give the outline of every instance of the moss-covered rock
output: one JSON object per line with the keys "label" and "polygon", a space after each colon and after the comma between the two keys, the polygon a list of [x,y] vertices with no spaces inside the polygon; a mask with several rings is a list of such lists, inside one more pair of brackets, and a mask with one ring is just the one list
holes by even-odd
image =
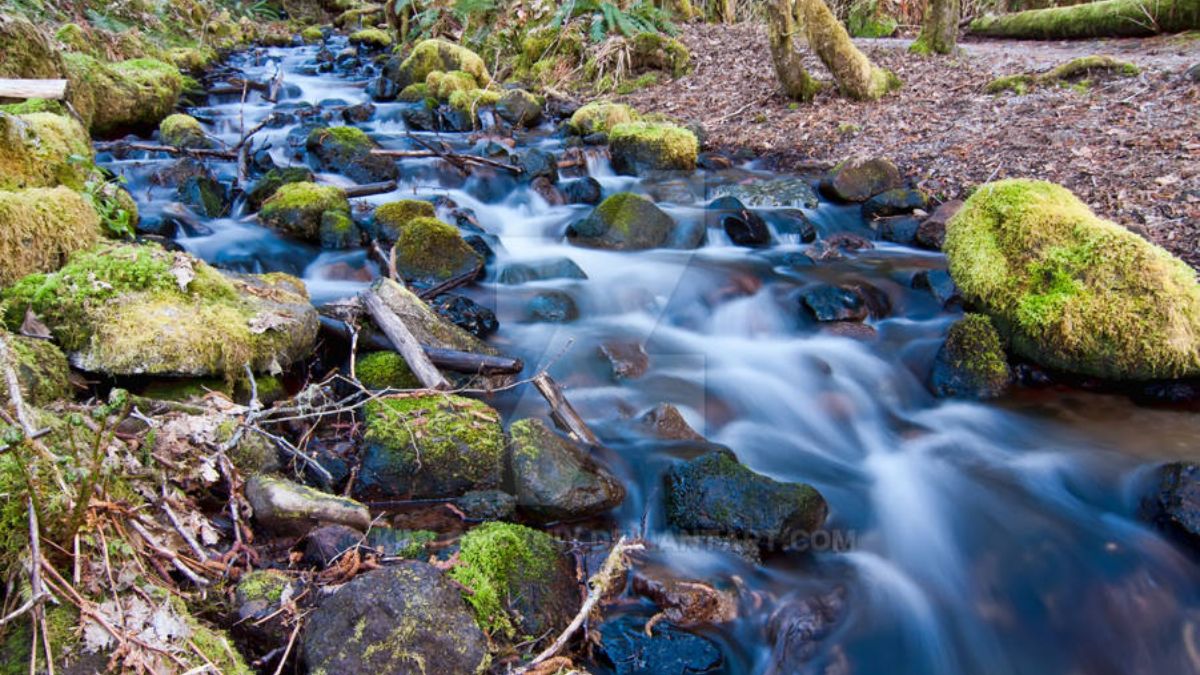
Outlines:
{"label": "moss-covered rock", "polygon": [[636,175],[649,171],[668,170],[694,171],[699,150],[699,144],[694,134],[687,129],[668,123],[644,122],[629,122],[612,127],[608,135],[614,170],[621,174]]}
{"label": "moss-covered rock", "polygon": [[197,75],[202,73],[219,58],[217,51],[210,47],[179,47],[170,49],[166,55],[166,59],[182,71]]}
{"label": "moss-covered rock", "polygon": [[356,493],[368,497],[443,497],[460,495],[470,490],[497,488],[501,480],[505,440],[498,413],[484,403],[459,396],[435,395],[431,396],[401,396],[371,400],[364,408],[365,426],[361,473],[355,485]]}
{"label": "moss-covered rock", "polygon": [[619,480],[590,456],[586,449],[561,437],[537,419],[520,419],[510,426],[511,443],[509,464],[519,508],[526,513],[544,521],[568,520],[593,516],[609,511],[624,500],[625,491]]}
{"label": "moss-covered rock", "polygon": [[386,351],[368,353],[358,359],[356,365],[356,374],[360,383],[365,387],[372,390],[393,389],[417,389],[422,387],[421,383],[411,371],[407,363],[402,356],[394,352]]}
{"label": "moss-covered rock", "polygon": [[300,34],[303,41],[308,44],[314,44],[323,42],[325,38],[324,33],[319,26],[308,26],[302,30]]}
{"label": "moss-covered rock", "polygon": [[92,205],[84,195],[64,187],[51,188],[36,188],[12,192],[0,191],[0,285],[8,285],[27,275],[39,272],[52,272],[62,266],[72,254],[94,245],[101,237],[100,219]]}
{"label": "moss-covered rock", "polygon": [[522,89],[513,89],[505,92],[496,103],[496,112],[503,119],[514,126],[533,127],[542,119],[542,104],[536,96]]}
{"label": "moss-covered rock", "polygon": [[129,131],[139,131],[153,128],[173,111],[183,88],[183,77],[174,65],[151,59],[135,59],[108,64],[84,54],[72,53],[64,55],[65,72],[69,82],[68,95],[72,104],[95,135],[110,136]]}
{"label": "moss-covered rock", "polygon": [[62,76],[63,68],[60,52],[47,35],[25,17],[9,14],[0,15],[0,78],[27,79],[56,79]]}
{"label": "moss-covered rock", "polygon": [[383,30],[372,28],[367,28],[355,32],[350,35],[348,39],[350,44],[369,50],[379,51],[389,48],[393,45],[393,39],[391,35]]}
{"label": "moss-covered rock", "polygon": [[481,264],[482,260],[477,252],[465,241],[457,228],[433,218],[416,217],[397,227],[396,250],[397,270],[405,279],[424,282],[434,282],[444,280],[468,272]]}
{"label": "moss-covered rock", "polygon": [[[71,387],[68,379],[69,369],[67,359],[57,347],[49,341],[31,338],[0,331],[9,348],[10,358],[8,365],[17,376],[23,399],[27,405],[42,406],[53,401],[71,397]],[[0,388],[0,404],[7,405],[9,397],[7,386]]]}
{"label": "moss-covered rock", "polygon": [[334,19],[334,25],[340,28],[352,28],[380,24],[384,19],[384,4],[362,3],[344,11]]}
{"label": "moss-covered rock", "polygon": [[424,81],[407,86],[397,96],[397,101],[408,103],[420,103],[430,98],[437,98]]}
{"label": "moss-covered rock", "polygon": [[390,244],[398,240],[401,230],[412,221],[418,218],[436,218],[434,206],[429,202],[421,200],[410,200],[406,199],[388,203],[380,206],[375,210],[371,227],[371,235]]}
{"label": "moss-covered rock", "polygon": [[472,529],[462,538],[458,565],[451,569],[449,576],[471,592],[464,597],[473,610],[480,626],[494,638],[515,640],[560,632],[575,612],[579,597],[575,587],[573,569],[560,542],[544,533],[517,524],[489,522]]}
{"label": "moss-covered rock", "polygon": [[394,56],[385,67],[381,76],[391,81],[397,91],[416,83],[425,82],[428,75],[436,70],[445,73],[456,71],[462,71],[471,75],[480,86],[486,86],[492,82],[484,62],[477,54],[466,48],[445,40],[433,39],[422,41],[415,46],[407,58],[401,60]]}
{"label": "moss-covered rock", "polygon": [[931,389],[937,396],[979,399],[994,398],[1004,393],[1010,383],[1011,375],[1001,339],[988,317],[980,314],[969,313],[951,326],[946,339],[936,356],[930,380]]}
{"label": "moss-covered rock", "polygon": [[690,53],[686,46],[678,40],[659,33],[649,32],[642,32],[635,35],[630,41],[631,63],[635,71],[646,70],[656,70],[668,73],[673,77],[681,77],[690,70]]}
{"label": "moss-covered rock", "polygon": [[863,202],[874,196],[887,191],[904,187],[903,179],[898,168],[890,160],[880,157],[856,157],[839,163],[823,177],[820,183],[820,190],[831,198],[852,202]]}
{"label": "moss-covered rock", "polygon": [[354,127],[341,126],[312,129],[306,140],[306,148],[321,168],[340,173],[359,183],[381,182],[398,178],[399,172],[394,160],[371,154],[371,150],[376,148],[377,144],[362,130]]}
{"label": "moss-covered rock", "polygon": [[670,243],[676,228],[675,220],[647,198],[628,192],[621,192],[608,197],[586,218],[570,226],[567,233],[568,241],[573,244],[587,247],[617,250],[640,250],[666,246]]}
{"label": "moss-covered rock", "polygon": [[576,110],[572,115],[568,123],[568,127],[571,132],[583,136],[598,133],[609,133],[612,128],[618,125],[630,123],[638,120],[639,116],[633,108],[625,104],[606,102],[591,102]]}
{"label": "moss-covered rock", "polygon": [[213,147],[213,143],[206,135],[199,121],[189,115],[183,114],[172,114],[164,119],[160,124],[159,129],[160,140],[167,145],[179,148],[192,149],[204,149]]}
{"label": "moss-covered rock", "polygon": [[1043,181],[1007,180],[981,185],[947,225],[945,248],[951,273],[966,299],[990,316],[1015,353],[1049,367],[1075,373],[1124,381],[1200,375],[1200,288],[1194,271],[1181,261],[1120,226],[1099,218],[1065,188]]}
{"label": "moss-covered rock", "polygon": [[4,291],[5,321],[12,328],[19,326],[29,308],[42,319],[76,368],[113,375],[236,376],[247,364],[257,371],[277,370],[309,355],[315,342],[318,322],[302,282],[285,274],[227,276],[188,254],[166,251],[154,245],[105,245],[75,254],[59,272],[29,275]]}
{"label": "moss-covered rock", "polygon": [[320,242],[338,239],[336,229],[350,220],[349,202],[340,188],[307,182],[284,183],[263,204],[258,217],[267,226],[302,240]]}
{"label": "moss-covered rock", "polygon": [[283,185],[291,183],[311,183],[314,179],[313,172],[304,167],[273,168],[258,179],[245,194],[246,205],[249,210],[256,212],[260,210],[264,202],[272,196]]}
{"label": "moss-covered rock", "polygon": [[479,85],[472,74],[462,71],[452,71],[448,72],[434,71],[427,76],[425,82],[432,95],[442,101],[449,101],[452,95],[457,92],[467,92],[479,89]]}
{"label": "moss-covered rock", "polygon": [[91,144],[86,131],[74,118],[48,112],[39,112],[17,115],[0,112],[0,190],[13,190],[30,187],[51,187],[62,184],[77,189],[81,189],[93,169]]}

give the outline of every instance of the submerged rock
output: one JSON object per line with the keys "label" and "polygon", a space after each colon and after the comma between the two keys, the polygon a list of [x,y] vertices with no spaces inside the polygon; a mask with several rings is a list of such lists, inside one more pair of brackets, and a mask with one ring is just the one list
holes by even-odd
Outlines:
{"label": "submerged rock", "polygon": [[609,132],[609,141],[613,168],[618,174],[637,175],[650,171],[674,170],[691,171],[695,169],[699,146],[696,136],[689,130],[667,123],[630,122],[614,126]]}
{"label": "submerged rock", "polygon": [[587,218],[568,227],[567,238],[570,243],[591,248],[619,250],[640,250],[668,246],[677,227],[674,219],[646,198],[626,192],[609,196]]}
{"label": "submerged rock", "polygon": [[363,438],[361,473],[355,484],[355,494],[370,498],[413,498],[458,496],[470,490],[491,489],[499,486],[502,478],[505,442],[498,412],[483,403],[459,396],[439,395],[382,398],[369,401],[364,409],[365,431]]}
{"label": "submerged rock", "polygon": [[572,259],[565,257],[557,257],[533,261],[510,263],[501,270],[498,280],[504,284],[522,284],[534,281],[539,281],[555,279],[587,279],[586,275]]}
{"label": "submerged rock", "polygon": [[708,639],[682,630],[666,623],[658,623],[648,636],[644,627],[649,618],[626,615],[605,622],[599,628],[599,650],[603,659],[618,675],[633,675],[641,673],[653,673],[661,675],[690,675],[721,672],[724,662],[723,656],[718,646]]}
{"label": "submerged rock", "polygon": [[527,303],[526,310],[527,320],[535,322],[566,323],[576,320],[579,316],[579,310],[573,297],[566,292],[555,290],[548,290],[537,294]]}
{"label": "submerged rock", "polygon": [[979,399],[997,398],[1007,390],[1012,378],[1001,340],[988,317],[980,314],[966,314],[950,328],[946,340],[937,353],[930,379],[930,387],[937,396]]}
{"label": "submerged rock", "polygon": [[953,304],[961,304],[962,299],[957,286],[947,270],[935,269],[933,270],[924,270],[914,275],[913,288],[928,290],[943,308]]}
{"label": "submerged rock", "polygon": [[100,219],[93,206],[85,196],[69,188],[60,186],[55,188],[34,188],[11,192],[0,190],[0,286],[6,286],[29,274],[51,272],[58,269],[74,254],[95,245],[101,238]]}
{"label": "submerged rock", "polygon": [[773,675],[800,672],[843,672],[842,670],[812,669],[826,664],[812,663],[822,646],[822,642],[831,635],[847,612],[846,589],[839,587],[826,593],[805,598],[786,601],[772,612],[768,624],[768,633],[773,645],[767,671]]}
{"label": "submerged rock", "polygon": [[1122,381],[1200,376],[1200,287],[1195,272],[1185,263],[1119,225],[1099,218],[1065,188],[1044,181],[1006,180],[980,186],[948,224],[945,246],[950,272],[966,300],[990,316],[999,332],[1008,339],[1014,353],[1037,363],[1071,373]]}
{"label": "submerged rock", "polygon": [[364,531],[371,525],[370,511],[364,505],[351,499],[326,493],[280,478],[256,474],[247,481],[245,489],[246,498],[252,508],[255,522],[261,526],[281,533],[294,534],[303,534],[316,525],[325,523],[344,525]]}
{"label": "submerged rock", "polygon": [[819,202],[816,192],[807,181],[797,178],[774,178],[739,184],[717,186],[712,193],[712,197],[730,196],[736,198],[746,206],[753,208],[776,208],[780,207],[801,208],[815,208]]}
{"label": "submerged rock", "polygon": [[633,379],[643,376],[649,367],[649,356],[646,352],[641,342],[634,340],[610,340],[601,344],[598,349],[601,356],[607,360],[613,375],[616,379]]}
{"label": "submerged rock", "polygon": [[861,292],[854,288],[846,288],[825,284],[821,284],[805,289],[801,294],[801,303],[817,321],[823,322],[840,321],[862,321],[870,314],[866,299]]}
{"label": "submerged rock", "polygon": [[543,521],[569,520],[588,517],[609,511],[623,501],[626,492],[617,478],[591,458],[587,450],[553,432],[539,419],[521,419],[510,426],[509,464],[519,509]]}
{"label": "submerged rock", "polygon": [[693,429],[687,422],[677,407],[671,404],[664,403],[658,405],[641,416],[638,420],[638,425],[641,430],[648,434],[663,440],[694,441],[705,441],[704,437]]}
{"label": "submerged rock", "polygon": [[832,198],[852,202],[865,202],[874,196],[887,191],[904,187],[903,180],[898,168],[890,160],[883,158],[853,158],[840,163],[835,167],[821,180],[820,187],[823,193]]}
{"label": "submerged rock", "polygon": [[589,176],[561,183],[560,188],[568,203],[573,204],[586,204],[595,205],[601,202],[603,195],[603,188],[596,179]]}
{"label": "submerged rock", "polygon": [[326,127],[314,129],[310,132],[305,143],[307,149],[322,168],[339,173],[359,183],[380,182],[399,178],[399,171],[395,161],[390,158],[371,154],[371,150],[378,146],[363,131],[354,127]]}
{"label": "submerged rock", "polygon": [[1139,515],[1145,520],[1194,545],[1200,544],[1200,466],[1192,463],[1175,462],[1159,467],[1154,474],[1154,482],[1149,493],[1142,500]]}
{"label": "submerged rock", "polygon": [[785,547],[822,526],[827,514],[827,506],[822,496],[810,485],[797,483],[782,483],[756,473],[739,463],[734,453],[724,448],[672,467],[665,476],[667,521],[675,529],[692,534],[713,534],[754,539],[764,548]]}
{"label": "submerged rock", "polygon": [[488,640],[474,621],[458,589],[441,571],[424,562],[407,561],[357,576],[320,604],[306,622],[303,637],[303,656],[311,673],[406,673],[429,672],[431,665],[436,664],[436,671],[450,675],[475,675],[488,664]]}

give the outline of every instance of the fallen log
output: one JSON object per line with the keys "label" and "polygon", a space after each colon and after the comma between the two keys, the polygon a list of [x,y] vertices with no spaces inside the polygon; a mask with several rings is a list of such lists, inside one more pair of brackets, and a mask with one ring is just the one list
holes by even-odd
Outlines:
{"label": "fallen log", "polygon": [[95,143],[95,150],[101,152],[135,151],[156,152],[177,155],[184,155],[196,158],[212,158],[226,160],[237,160],[237,155],[236,151],[227,150],[196,148],[181,148],[165,145],[125,141],[112,141]]}
{"label": "fallen log", "polygon": [[1030,10],[1008,14],[983,16],[970,23],[971,34],[993,37],[1025,39],[1076,39],[1100,37],[1137,37],[1185,31],[1200,28],[1200,3],[1195,0],[1156,0],[1150,3],[1139,0],[1101,0],[1096,2],[1067,6]]}
{"label": "fallen log", "polygon": [[360,293],[365,307],[377,324],[404,359],[412,372],[425,387],[432,389],[450,389],[450,384],[429,359],[418,341],[396,314],[392,312],[373,289],[368,289]]}
{"label": "fallen log", "polygon": [[[433,347],[421,343],[422,349],[434,365],[441,369],[464,374],[493,375],[515,375],[523,370],[524,364],[521,359]],[[368,351],[394,351],[392,343],[384,336],[373,333],[359,333],[360,344]],[[350,341],[351,332],[344,322],[331,317],[321,316],[321,328],[343,340]]]}
{"label": "fallen log", "polygon": [[532,382],[550,406],[552,419],[559,428],[567,433],[577,442],[593,445],[601,445],[599,440],[566,398],[557,384],[548,373],[543,371],[533,377]]}
{"label": "fallen log", "polygon": [[407,150],[373,149],[370,154],[379,156],[402,159],[409,158],[442,158],[461,168],[460,163],[483,165],[508,171],[518,175],[524,171],[518,166],[510,165],[493,159],[464,154],[430,150]]}
{"label": "fallen log", "polygon": [[342,188],[344,193],[347,198],[354,198],[387,193],[395,190],[398,184],[394,179],[389,181],[363,184]]}
{"label": "fallen log", "polygon": [[0,79],[0,98],[9,98],[28,99],[33,98],[59,100],[64,98],[67,84],[67,80],[63,79]]}

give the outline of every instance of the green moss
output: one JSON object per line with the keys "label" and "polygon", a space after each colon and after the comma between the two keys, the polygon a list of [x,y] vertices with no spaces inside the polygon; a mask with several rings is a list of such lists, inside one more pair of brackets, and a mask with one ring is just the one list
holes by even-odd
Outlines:
{"label": "green moss", "polygon": [[61,184],[77,189],[83,187],[93,168],[90,139],[81,125],[71,117],[47,112],[34,112],[20,115],[0,114],[0,190],[12,190],[29,187],[51,187]]}
{"label": "green moss", "polygon": [[[13,361],[10,365],[17,376],[25,402],[30,405],[41,406],[56,400],[69,398],[72,390],[69,381],[69,367],[66,357],[54,344],[48,341],[16,335],[6,334],[5,338],[11,350]],[[8,392],[6,387],[0,390],[0,403],[8,404]]]}
{"label": "green moss", "polygon": [[1019,95],[1026,94],[1036,81],[1032,76],[1024,74],[1003,76],[992,81],[985,88],[985,92],[995,94],[1010,91]]}
{"label": "green moss", "polygon": [[89,39],[83,28],[79,24],[73,23],[66,23],[59,27],[55,34],[55,38],[69,50],[79,52],[92,53],[94,49],[93,43]]}
{"label": "green moss", "polygon": [[651,122],[629,122],[611,127],[608,138],[618,172],[625,173],[619,165],[623,162],[631,164],[626,168],[640,170],[691,170],[695,167],[700,146],[694,134],[688,130],[669,123]]}
{"label": "green moss", "polygon": [[62,76],[62,61],[59,51],[46,34],[26,18],[12,14],[5,14],[0,19],[0,78],[29,79],[56,79]]}
{"label": "green moss", "polygon": [[191,149],[202,148],[209,148],[212,144],[206,135],[198,120],[186,114],[172,114],[164,119],[160,124],[159,129],[160,139],[166,144],[174,147]]}
{"label": "green moss", "polygon": [[309,182],[295,182],[281,185],[270,198],[264,202],[258,218],[266,225],[307,240],[317,240],[321,238],[324,214],[331,212],[349,217],[349,203],[341,189]]}
{"label": "green moss", "polygon": [[946,340],[947,353],[955,355],[951,365],[967,374],[972,381],[993,383],[995,389],[1000,390],[1008,382],[1009,374],[1007,359],[1001,339],[987,315],[968,313],[951,327]]}
{"label": "green moss", "polygon": [[987,313],[1018,354],[1047,366],[1070,372],[1121,380],[1182,377],[1200,374],[1200,288],[1194,271],[1170,254],[1116,224],[1098,218],[1066,189],[1050,183],[1026,180],[1007,180],[981,186],[948,224],[945,249],[953,276],[967,298]]}
{"label": "green moss", "polygon": [[210,47],[181,47],[170,49],[165,57],[180,70],[195,74],[201,73],[217,60],[219,56],[215,50]]}
{"label": "green moss", "polygon": [[247,208],[252,211],[259,211],[265,201],[271,197],[283,185],[291,183],[311,183],[314,177],[312,172],[306,168],[301,166],[271,169],[255,182],[245,195]]}
{"label": "green moss", "polygon": [[[1076,58],[1059,65],[1044,73],[1030,73],[1005,76],[995,79],[984,88],[987,93],[1000,93],[1006,91],[1023,94],[1036,87],[1068,83],[1099,73],[1107,73],[1121,77],[1130,77],[1138,75],[1141,70],[1134,64],[1103,55],[1092,55]],[[1083,85],[1082,90],[1087,90],[1089,80],[1075,83]]]}
{"label": "green moss", "polygon": [[608,133],[615,126],[636,121],[639,117],[636,111],[628,105],[608,102],[592,102],[577,109],[568,122],[569,129],[574,133],[580,135],[588,135],[594,133]]}
{"label": "green moss", "polygon": [[403,87],[416,83],[425,82],[429,73],[436,71],[447,72],[462,71],[471,75],[480,86],[485,86],[491,83],[491,78],[483,61],[479,56],[470,50],[445,40],[434,39],[420,42],[415,46],[410,54],[399,66],[397,84]]}
{"label": "green moss", "polygon": [[879,11],[877,0],[859,0],[851,4],[847,20],[847,27],[851,36],[858,38],[879,38],[888,37],[895,33],[898,26],[896,19]]}
{"label": "green moss", "polygon": [[319,26],[308,26],[302,30],[300,34],[302,39],[305,43],[312,44],[324,42],[324,34]]}
{"label": "green moss", "polygon": [[0,105],[0,112],[12,115],[23,115],[38,112],[44,112],[65,115],[69,114],[60,101],[34,98],[35,99],[27,99],[14,103]]}
{"label": "green moss", "polygon": [[86,197],[65,187],[28,189],[15,192],[0,191],[0,254],[5,262],[0,267],[0,285],[7,285],[26,275],[38,272],[50,272],[62,266],[71,254],[94,245],[101,238],[100,221],[95,209]]}
{"label": "green moss", "polygon": [[422,384],[411,371],[403,357],[393,352],[381,351],[367,354],[358,359],[356,365],[356,375],[365,388],[376,390],[385,389],[399,389],[403,390],[421,388]]}
{"label": "green moss", "polygon": [[72,103],[93,133],[104,136],[128,130],[138,130],[152,127],[172,112],[183,89],[183,79],[177,67],[154,59],[135,59],[109,64],[104,63],[84,54],[67,54],[63,57],[69,85],[68,92]]}
{"label": "green moss", "polygon": [[372,49],[382,50],[391,47],[393,43],[393,39],[391,35],[385,31],[378,29],[370,28],[356,31],[349,36],[349,43],[353,45],[357,45]]}
{"label": "green moss", "polygon": [[453,71],[445,73],[436,71],[427,75],[426,82],[430,94],[443,101],[449,101],[454,93],[478,90],[478,84],[472,75],[463,71]]}
{"label": "green moss", "polygon": [[[77,656],[79,641],[76,629],[79,619],[77,610],[69,604],[62,603],[57,605],[48,604],[45,615],[49,634],[49,639],[55,654],[57,669],[63,669],[64,656]],[[24,618],[12,625],[0,638],[0,675],[29,675],[30,647],[34,644],[28,618]],[[38,659],[39,673],[44,666],[44,654],[40,649],[39,643]]]}
{"label": "green moss", "polygon": [[621,83],[616,87],[616,92],[623,95],[632,93],[638,90],[658,84],[658,75],[652,72],[644,74],[633,80],[628,80]]}
{"label": "green moss", "polygon": [[659,33],[642,32],[633,36],[630,43],[632,65],[637,70],[649,69],[663,71],[674,77],[681,77],[690,70],[690,52],[682,42]]}
{"label": "green moss", "polygon": [[332,144],[343,147],[352,152],[357,152],[373,147],[372,141],[364,131],[356,127],[343,126],[325,127],[312,130],[306,141],[306,146],[314,146],[322,144]]}
{"label": "green moss", "polygon": [[403,276],[412,279],[445,279],[467,270],[477,262],[478,254],[465,241],[457,228],[433,218],[419,217],[410,220],[398,229],[396,242],[397,266]]}
{"label": "green moss", "polygon": [[450,577],[471,591],[463,597],[471,606],[481,627],[490,634],[499,634],[511,639],[516,635],[517,618],[510,615],[508,608],[522,586],[532,583],[544,582],[554,569],[559,552],[557,541],[544,533],[517,524],[490,522],[472,529],[462,538],[458,565],[450,569]]}
{"label": "green moss", "polygon": [[379,206],[374,213],[375,235],[387,242],[395,242],[402,228],[415,218],[436,218],[435,209],[431,203],[423,200],[400,200]]}
{"label": "green moss", "polygon": [[418,103],[430,98],[434,98],[429,86],[424,82],[409,85],[402,90],[396,99],[401,102],[412,103]]}
{"label": "green moss", "polygon": [[1132,37],[1183,31],[1200,27],[1200,4],[1192,0],[1158,0],[1149,3],[1141,0],[1102,0],[1094,2],[998,15],[986,15],[974,20],[970,27],[971,33],[991,36],[1036,39],[1071,39],[1101,37]]}
{"label": "green moss", "polygon": [[290,577],[283,573],[275,570],[254,570],[245,575],[238,583],[236,590],[238,601],[241,604],[260,601],[272,606],[280,601],[284,591],[290,583]]}

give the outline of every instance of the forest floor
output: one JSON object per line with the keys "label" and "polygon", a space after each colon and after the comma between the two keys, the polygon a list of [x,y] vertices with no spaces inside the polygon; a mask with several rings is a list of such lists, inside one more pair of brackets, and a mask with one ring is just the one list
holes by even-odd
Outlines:
{"label": "forest floor", "polygon": [[[873,61],[896,72],[906,84],[902,90],[874,103],[853,102],[827,89],[810,104],[795,104],[779,92],[763,28],[757,24],[685,26],[681,39],[692,49],[694,69],[690,75],[619,97],[641,110],[662,112],[704,124],[707,147],[732,150],[746,147],[781,170],[817,169],[855,155],[880,155],[892,158],[914,183],[942,200],[961,197],[976,184],[1005,177],[1030,177],[1054,181],[1071,189],[1100,214],[1129,227],[1200,268],[1200,84],[1186,75],[1189,67],[1200,62],[1200,36],[1193,34],[1155,38],[1066,42],[968,41],[959,55],[928,58],[908,54],[909,39],[857,40]],[[1023,95],[986,93],[983,88],[997,76],[1046,70],[1069,59],[1090,54],[1108,54],[1137,64],[1143,71],[1135,77],[1097,80],[1086,87],[1042,87]],[[828,79],[828,73],[810,52],[805,60],[815,78]]]}

